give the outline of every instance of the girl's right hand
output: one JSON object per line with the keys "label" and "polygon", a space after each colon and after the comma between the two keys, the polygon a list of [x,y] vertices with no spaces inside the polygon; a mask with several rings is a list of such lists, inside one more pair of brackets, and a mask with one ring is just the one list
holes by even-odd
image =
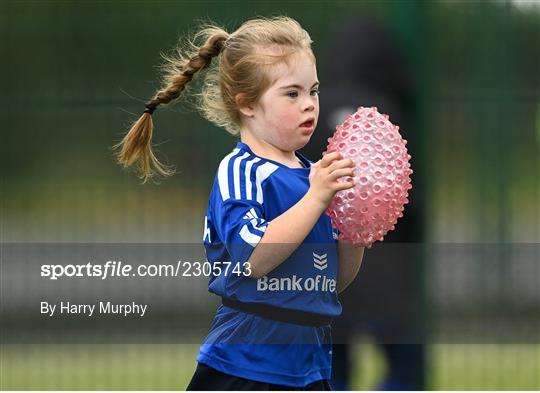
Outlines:
{"label": "girl's right hand", "polygon": [[354,187],[354,181],[337,181],[343,177],[354,177],[354,169],[355,165],[353,160],[349,159],[344,159],[339,152],[333,152],[326,155],[320,160],[312,165],[309,177],[310,185],[308,192],[312,197],[326,209],[330,203],[336,192]]}

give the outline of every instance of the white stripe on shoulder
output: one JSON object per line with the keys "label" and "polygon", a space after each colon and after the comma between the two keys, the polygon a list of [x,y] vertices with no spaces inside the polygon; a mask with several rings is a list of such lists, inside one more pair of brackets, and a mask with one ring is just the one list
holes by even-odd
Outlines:
{"label": "white stripe on shoulder", "polygon": [[252,197],[252,191],[251,172],[253,164],[261,160],[259,157],[254,157],[253,159],[249,160],[246,164],[245,170],[246,188],[246,199],[251,201]]}
{"label": "white stripe on shoulder", "polygon": [[256,173],[256,193],[257,191],[256,200],[261,204],[263,204],[262,182],[270,176],[273,172],[279,168],[278,166],[269,162],[267,162],[257,168]]}
{"label": "white stripe on shoulder", "polygon": [[261,231],[261,232],[265,232],[266,228],[268,225],[268,223],[261,220],[262,219],[255,218],[250,221],[251,224],[253,225],[254,229]]}
{"label": "white stripe on shoulder", "polygon": [[224,157],[219,166],[218,173],[218,180],[220,191],[223,201],[224,201],[230,198],[229,186],[228,175],[229,162],[231,158],[239,152],[239,148],[235,148],[231,153]]}
{"label": "white stripe on shoulder", "polygon": [[241,229],[240,233],[239,233],[242,239],[247,243],[254,247],[258,244],[261,239],[261,237],[250,232],[248,227],[246,226],[248,225],[244,225]]}
{"label": "white stripe on shoulder", "polygon": [[247,157],[249,156],[249,152],[245,152],[242,156],[238,156],[234,158],[233,169],[234,189],[235,199],[241,199],[240,175],[240,170],[239,170],[241,162]]}

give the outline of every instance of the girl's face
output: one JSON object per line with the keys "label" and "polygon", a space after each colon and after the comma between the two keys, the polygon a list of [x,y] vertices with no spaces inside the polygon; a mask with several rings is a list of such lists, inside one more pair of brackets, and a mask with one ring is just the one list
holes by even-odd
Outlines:
{"label": "girl's face", "polygon": [[251,115],[248,119],[248,127],[257,139],[284,152],[290,152],[300,149],[308,143],[316,127],[319,114],[318,80],[316,66],[308,53],[302,51],[291,55],[288,66],[285,62],[276,66],[274,70],[275,83],[268,88],[256,105],[252,107]]}

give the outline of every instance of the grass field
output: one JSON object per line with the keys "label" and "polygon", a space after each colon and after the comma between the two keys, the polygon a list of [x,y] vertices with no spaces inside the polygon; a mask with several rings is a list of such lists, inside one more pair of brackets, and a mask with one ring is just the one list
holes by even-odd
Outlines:
{"label": "grass field", "polygon": [[[6,345],[2,347],[0,375],[1,390],[184,390],[195,368],[195,362],[198,346],[181,344],[168,345]],[[540,390],[540,345],[493,345],[437,344],[429,347],[428,374],[428,388],[434,390]],[[366,341],[356,346],[355,357],[359,366],[354,375],[354,390],[371,390],[385,371],[384,361],[376,346]]]}

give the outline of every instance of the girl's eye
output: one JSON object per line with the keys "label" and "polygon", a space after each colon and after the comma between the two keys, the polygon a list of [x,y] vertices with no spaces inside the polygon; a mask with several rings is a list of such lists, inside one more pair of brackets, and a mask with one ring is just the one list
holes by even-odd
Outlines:
{"label": "girl's eye", "polygon": [[[288,92],[287,95],[292,98],[294,98],[298,97],[298,92],[296,91],[290,91],[292,92]],[[320,93],[321,92],[317,89],[315,89],[310,92],[313,95],[319,95]]]}

